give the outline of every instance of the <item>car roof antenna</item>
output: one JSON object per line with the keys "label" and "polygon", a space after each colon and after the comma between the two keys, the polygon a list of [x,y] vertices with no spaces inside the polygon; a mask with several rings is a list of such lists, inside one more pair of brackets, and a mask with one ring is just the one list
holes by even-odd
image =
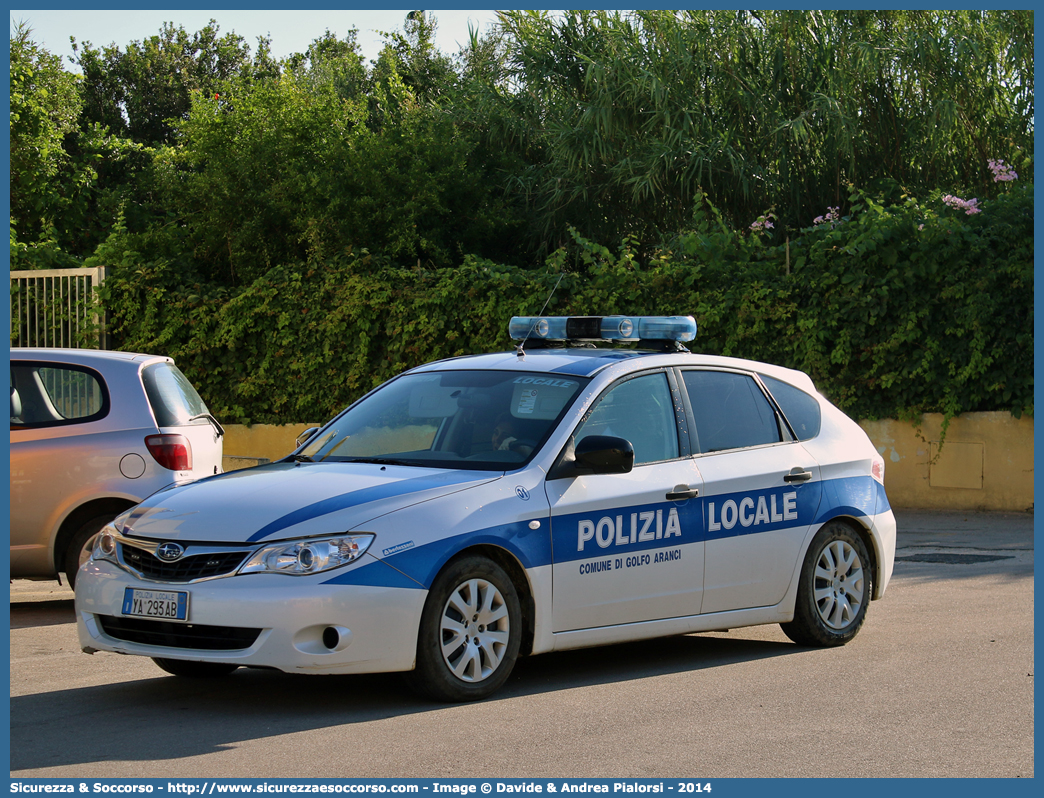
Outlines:
{"label": "car roof antenna", "polygon": [[[538,320],[535,319],[521,342],[516,345],[516,353],[519,359],[525,359],[524,345],[535,328]],[[564,276],[564,271],[559,276],[558,280],[555,285],[551,290],[543,306],[537,316],[542,316],[547,307],[551,298],[561,282]]]}

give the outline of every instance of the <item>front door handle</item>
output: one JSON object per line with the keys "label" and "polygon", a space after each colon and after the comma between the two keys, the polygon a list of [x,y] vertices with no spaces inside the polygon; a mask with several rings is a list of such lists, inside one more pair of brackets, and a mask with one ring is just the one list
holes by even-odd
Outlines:
{"label": "front door handle", "polygon": [[680,501],[699,496],[699,489],[691,488],[686,484],[679,484],[674,487],[673,491],[668,492],[666,495],[667,500],[672,501]]}
{"label": "front door handle", "polygon": [[809,481],[813,476],[811,472],[795,466],[789,473],[783,476],[784,481],[788,483],[801,483]]}

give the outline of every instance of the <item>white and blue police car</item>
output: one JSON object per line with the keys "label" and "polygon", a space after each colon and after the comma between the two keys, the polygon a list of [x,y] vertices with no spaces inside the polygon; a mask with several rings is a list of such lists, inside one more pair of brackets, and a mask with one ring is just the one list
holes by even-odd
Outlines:
{"label": "white and blue police car", "polygon": [[[807,374],[763,363],[690,353],[680,344],[696,336],[692,317],[515,317],[509,326],[517,351],[455,358],[415,367],[371,391],[310,436],[285,460],[162,490],[104,528],[75,583],[78,630],[82,649],[146,656],[175,676],[217,676],[246,665],[314,675],[404,671],[413,687],[440,701],[483,699],[504,684],[519,656],[663,636],[776,623],[800,646],[843,646],[861,629],[870,600],[882,597],[892,574],[896,526],[883,486],[884,462],[860,427],[819,394]],[[638,348],[594,346],[591,342],[638,342]]]}

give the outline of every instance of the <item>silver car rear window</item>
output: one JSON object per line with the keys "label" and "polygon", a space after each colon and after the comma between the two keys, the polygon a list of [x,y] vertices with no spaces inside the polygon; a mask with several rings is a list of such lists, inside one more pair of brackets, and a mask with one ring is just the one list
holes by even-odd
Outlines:
{"label": "silver car rear window", "polygon": [[163,362],[146,366],[142,373],[142,379],[159,427],[168,427],[211,423],[206,419],[199,416],[210,413],[207,406],[189,381],[175,365]]}

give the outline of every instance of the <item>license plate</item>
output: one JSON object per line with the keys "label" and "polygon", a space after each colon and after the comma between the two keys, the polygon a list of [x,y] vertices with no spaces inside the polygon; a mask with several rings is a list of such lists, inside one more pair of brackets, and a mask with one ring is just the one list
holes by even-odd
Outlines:
{"label": "license plate", "polygon": [[131,616],[183,621],[187,621],[188,600],[189,594],[183,591],[162,591],[131,588],[126,588],[122,609],[123,616]]}

